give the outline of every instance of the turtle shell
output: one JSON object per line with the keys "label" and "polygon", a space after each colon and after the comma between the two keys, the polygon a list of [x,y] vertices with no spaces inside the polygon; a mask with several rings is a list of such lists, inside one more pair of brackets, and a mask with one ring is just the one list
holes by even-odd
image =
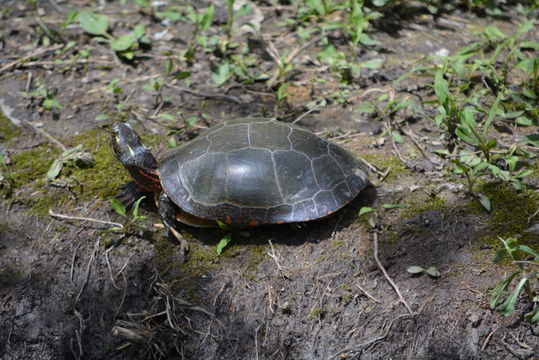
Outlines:
{"label": "turtle shell", "polygon": [[263,224],[307,221],[327,216],[349,202],[367,185],[367,172],[364,165],[352,154],[340,146],[327,141],[302,128],[267,118],[242,118],[224,122],[207,130],[195,139],[169,152],[160,163],[159,172],[164,191],[182,210],[202,219],[219,220],[229,224],[244,224],[254,226]]}

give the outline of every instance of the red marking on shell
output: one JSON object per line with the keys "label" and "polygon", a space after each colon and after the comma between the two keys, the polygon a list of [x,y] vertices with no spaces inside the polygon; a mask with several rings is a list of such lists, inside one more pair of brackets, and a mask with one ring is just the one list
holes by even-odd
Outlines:
{"label": "red marking on shell", "polygon": [[276,224],[283,224],[286,222],[283,220],[280,220],[276,221]]}
{"label": "red marking on shell", "polygon": [[257,220],[253,220],[249,222],[249,226],[254,227],[258,226],[261,223]]}
{"label": "red marking on shell", "polygon": [[225,221],[225,223],[229,225],[232,224],[232,218],[230,216],[226,216]]}
{"label": "red marking on shell", "polygon": [[328,215],[333,213],[332,209],[331,211],[330,209],[327,213]]}

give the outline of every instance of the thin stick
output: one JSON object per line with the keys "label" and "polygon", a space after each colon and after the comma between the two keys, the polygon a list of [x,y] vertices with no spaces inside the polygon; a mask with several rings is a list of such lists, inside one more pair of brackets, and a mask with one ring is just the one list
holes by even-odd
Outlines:
{"label": "thin stick", "polygon": [[490,339],[494,333],[498,330],[498,327],[489,333],[483,344],[481,348],[481,351],[484,351],[486,348]]}
{"label": "thin stick", "polygon": [[271,257],[275,262],[277,266],[280,273],[282,274],[284,273],[282,268],[278,261],[273,245],[270,239],[268,242],[271,248],[271,252],[268,252],[267,255]]}
{"label": "thin stick", "polygon": [[89,281],[89,277],[91,269],[91,266],[95,258],[95,255],[99,247],[99,239],[97,239],[95,245],[94,243],[94,248],[91,254],[87,264],[84,281],[76,297],[75,302],[76,303],[77,303],[85,289]]}
{"label": "thin stick", "polygon": [[[291,51],[284,61],[285,64],[291,63],[294,58],[299,54],[322,39],[326,35],[320,35],[303,44],[302,46]],[[277,53],[277,52],[273,44],[268,40],[270,46],[267,50],[268,54],[270,54],[279,67],[281,60]],[[272,76],[267,82],[268,87],[271,88],[275,85],[280,73],[279,68],[276,68]]]}
{"label": "thin stick", "polygon": [[383,303],[374,297],[358,284],[355,285],[370,299],[379,304],[381,304]]}
{"label": "thin stick", "polygon": [[374,258],[378,266],[388,281],[394,289],[398,296],[400,300],[404,305],[412,317],[416,316],[415,315],[410,306],[404,298],[401,293],[397,285],[388,274],[386,270],[380,261],[378,257],[378,234],[375,230],[373,233],[374,253]]}
{"label": "thin stick", "polygon": [[49,209],[49,215],[56,218],[67,220],[89,221],[99,223],[115,226],[121,229],[123,229],[123,225],[119,223],[118,223],[107,221],[91,218],[72,216],[60,214],[53,212],[52,209]]}
{"label": "thin stick", "polygon": [[58,44],[48,48],[42,49],[30,54],[20,58],[0,68],[0,73],[1,73],[14,67],[21,63],[23,63],[32,58],[40,56],[45,54],[49,52],[55,51],[65,46],[63,45],[65,44]]}
{"label": "thin stick", "polygon": [[322,101],[318,103],[314,106],[314,107],[301,115],[290,124],[295,124],[301,120],[306,116],[312,112],[318,109],[322,103]]}
{"label": "thin stick", "polygon": [[408,317],[409,315],[408,314],[404,314],[400,315],[391,321],[387,327],[386,331],[381,335],[377,337],[362,344],[344,349],[330,356],[330,360],[331,359],[335,358],[340,355],[354,350],[357,351],[361,349],[365,348],[381,340],[385,339],[388,335],[395,321],[396,321],[404,317]]}
{"label": "thin stick", "polygon": [[59,141],[46,132],[45,130],[35,127],[32,123],[25,119],[21,119],[19,120],[28,126],[34,131],[50,140],[53,144],[57,145],[63,152],[67,151],[67,148]]}

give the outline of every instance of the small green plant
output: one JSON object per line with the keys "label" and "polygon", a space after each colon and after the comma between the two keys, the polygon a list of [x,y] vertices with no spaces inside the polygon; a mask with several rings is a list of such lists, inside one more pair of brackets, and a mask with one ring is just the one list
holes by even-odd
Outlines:
{"label": "small green plant", "polygon": [[73,148],[65,150],[53,163],[49,169],[46,176],[48,180],[55,180],[60,174],[63,168],[67,166],[71,166],[75,165],[79,167],[88,167],[92,165],[95,161],[94,157],[89,151],[83,150],[82,145],[79,145]]}
{"label": "small green plant", "polygon": [[89,34],[96,36],[96,41],[103,41],[108,42],[111,48],[120,56],[128,60],[132,60],[140,51],[141,46],[148,45],[150,44],[150,40],[146,35],[146,30],[144,26],[140,25],[136,25],[132,31],[119,37],[114,37],[107,32],[108,26],[108,19],[106,16],[84,11],[78,14],[77,18],[83,30]]}
{"label": "small green plant", "polygon": [[139,223],[147,217],[139,214],[139,209],[141,202],[147,197],[143,196],[136,200],[132,207],[131,213],[129,214],[124,204],[115,198],[110,198],[109,201],[114,211],[120,215],[121,215],[129,219],[127,221],[123,226],[123,228],[115,227],[110,230],[113,231],[118,231],[126,233],[139,233],[145,230]]}
{"label": "small green plant", "polygon": [[218,226],[224,231],[225,231],[225,235],[221,238],[216,247],[216,254],[221,255],[224,250],[229,244],[232,240],[234,235],[237,234],[245,238],[250,237],[250,232],[243,230],[236,230],[230,226],[220,221],[217,221]]}
{"label": "small green plant", "polygon": [[[536,269],[539,264],[539,254],[528,246],[519,244],[516,238],[510,238],[506,239],[498,238],[503,244],[503,248],[498,249],[493,260],[496,265],[504,259],[509,258],[519,269],[508,276],[493,289],[489,303],[492,310],[501,304],[500,311],[503,315],[509,315],[513,313],[516,305],[523,292],[525,299],[532,303],[532,310],[524,316],[533,324],[539,321],[539,297],[538,286],[539,274]],[[510,292],[511,285],[518,280],[518,282]]]}
{"label": "small green plant", "polygon": [[413,275],[418,275],[424,273],[425,273],[432,277],[437,278],[441,276],[441,274],[437,269],[437,268],[433,266],[426,268],[426,269],[419,266],[411,266],[407,268],[407,272]]}
{"label": "small green plant", "polygon": [[48,111],[57,110],[61,110],[62,106],[54,95],[41,81],[37,81],[37,89],[33,91],[29,92],[21,92],[22,95],[30,99],[39,103],[44,109]]}

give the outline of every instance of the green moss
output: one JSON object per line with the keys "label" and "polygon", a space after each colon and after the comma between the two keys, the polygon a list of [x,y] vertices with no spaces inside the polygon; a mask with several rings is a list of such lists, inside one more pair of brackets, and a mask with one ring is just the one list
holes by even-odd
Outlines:
{"label": "green moss", "polygon": [[114,156],[109,145],[110,143],[109,134],[101,130],[95,129],[74,137],[71,140],[71,146],[76,146],[81,143],[84,149],[90,151],[96,160],[92,167],[84,168],[71,168],[69,175],[73,176],[81,186],[81,193],[79,195],[82,200],[88,200],[96,196],[103,199],[116,195],[120,186],[128,182],[130,178],[128,173],[123,166]]}
{"label": "green moss", "polygon": [[429,196],[428,199],[420,199],[421,193],[417,196],[412,196],[408,197],[403,201],[403,205],[408,206],[403,212],[406,216],[411,217],[415,216],[416,214],[434,210],[443,211],[447,210],[449,208],[446,203],[444,198],[437,195],[433,196]]}
{"label": "green moss", "polygon": [[11,180],[14,187],[19,187],[26,184],[35,183],[36,187],[42,188],[45,180],[46,174],[55,158],[59,155],[59,151],[53,148],[49,145],[42,145],[34,149],[23,151],[13,155],[11,158],[11,165],[8,169]]}
{"label": "green moss", "polygon": [[19,135],[21,130],[17,127],[1,112],[0,113],[0,141],[6,142],[11,140],[15,137]]}
{"label": "green moss", "polygon": [[213,246],[204,246],[199,244],[193,243],[190,247],[187,261],[180,266],[186,271],[186,275],[194,277],[203,275],[215,269],[215,262],[218,257]]}
{"label": "green moss", "polygon": [[[498,237],[506,238],[509,237],[519,236],[519,242],[526,244],[539,250],[537,242],[531,241],[536,238],[536,234],[524,232],[530,226],[528,219],[539,207],[539,194],[532,190],[526,188],[519,192],[515,191],[512,187],[505,184],[497,183],[486,183],[480,186],[479,192],[487,196],[490,200],[492,208],[487,225],[486,233],[481,239],[482,244],[486,243],[497,247],[501,244]],[[473,201],[468,204],[468,211],[471,213],[486,213],[482,206],[478,201]]]}
{"label": "green moss", "polygon": [[259,269],[259,265],[267,258],[266,252],[267,252],[267,245],[257,245],[251,247],[250,250],[245,272],[245,278],[249,281],[254,281],[257,273]]}
{"label": "green moss", "polygon": [[184,262],[183,256],[179,252],[179,247],[166,238],[160,237],[156,240],[154,247],[156,252],[155,257],[156,268],[158,272],[160,279],[170,286],[171,290],[175,293],[180,292],[190,301],[198,301],[200,288],[198,281],[199,277],[208,273],[215,269],[215,261],[217,258],[213,247],[208,247],[195,243],[191,243],[187,257]]}
{"label": "green moss", "polygon": [[371,154],[367,153],[360,156],[371,164],[375,166],[382,171],[387,171],[387,169],[390,169],[385,181],[392,181],[401,177],[406,174],[410,174],[410,172],[402,163],[397,157],[392,155],[388,155],[380,156],[380,154]]}

